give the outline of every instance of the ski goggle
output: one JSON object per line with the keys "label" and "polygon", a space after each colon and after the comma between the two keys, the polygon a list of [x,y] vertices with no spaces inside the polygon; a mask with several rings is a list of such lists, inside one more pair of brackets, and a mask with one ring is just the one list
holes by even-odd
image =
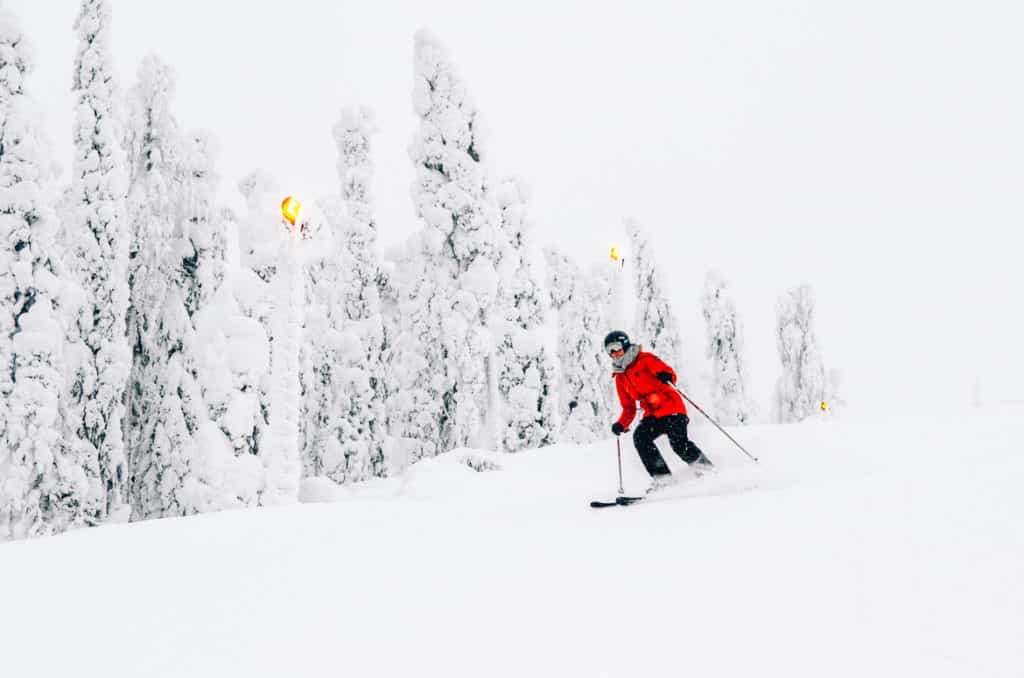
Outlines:
{"label": "ski goggle", "polygon": [[605,347],[606,351],[609,355],[613,355],[624,351],[624,347],[622,343],[617,341],[609,343]]}

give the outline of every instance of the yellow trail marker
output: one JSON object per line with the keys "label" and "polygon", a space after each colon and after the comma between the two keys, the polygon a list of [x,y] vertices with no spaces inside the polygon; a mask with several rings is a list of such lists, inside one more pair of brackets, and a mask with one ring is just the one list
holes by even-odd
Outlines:
{"label": "yellow trail marker", "polygon": [[295,226],[300,214],[302,206],[300,202],[293,197],[289,196],[282,203],[281,207],[283,216],[286,221],[293,226]]}

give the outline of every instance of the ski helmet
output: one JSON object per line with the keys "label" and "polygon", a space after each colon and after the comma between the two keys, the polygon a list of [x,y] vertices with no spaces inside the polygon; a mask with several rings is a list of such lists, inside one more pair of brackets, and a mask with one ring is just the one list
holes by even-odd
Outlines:
{"label": "ski helmet", "polygon": [[610,353],[614,350],[625,350],[629,348],[631,344],[629,337],[625,332],[617,330],[609,333],[605,336],[603,344],[607,353]]}

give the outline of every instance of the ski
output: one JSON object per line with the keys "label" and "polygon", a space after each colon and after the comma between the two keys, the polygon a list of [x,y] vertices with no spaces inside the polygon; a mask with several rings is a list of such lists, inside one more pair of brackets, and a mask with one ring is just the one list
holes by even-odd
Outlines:
{"label": "ski", "polygon": [[592,508],[602,508],[618,506],[627,506],[642,501],[645,497],[621,496],[612,501],[593,501],[589,503]]}

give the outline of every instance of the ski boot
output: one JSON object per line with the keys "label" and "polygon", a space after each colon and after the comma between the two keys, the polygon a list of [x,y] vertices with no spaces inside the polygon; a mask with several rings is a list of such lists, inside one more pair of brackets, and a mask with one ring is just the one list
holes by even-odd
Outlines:
{"label": "ski boot", "polygon": [[675,485],[679,480],[677,477],[670,473],[666,473],[652,476],[650,485],[646,491],[646,496],[649,496],[665,488]]}
{"label": "ski boot", "polygon": [[701,452],[696,460],[689,463],[689,468],[697,477],[701,477],[715,470],[714,464]]}

